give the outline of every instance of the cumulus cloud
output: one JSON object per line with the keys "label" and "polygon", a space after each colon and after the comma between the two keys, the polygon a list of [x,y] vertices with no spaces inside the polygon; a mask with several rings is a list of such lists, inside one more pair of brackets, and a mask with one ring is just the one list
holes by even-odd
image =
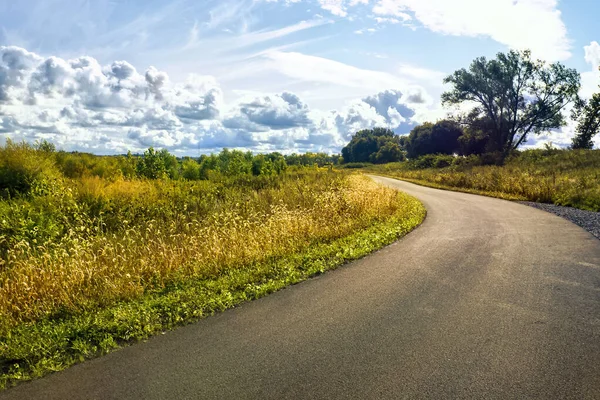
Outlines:
{"label": "cumulus cloud", "polygon": [[584,47],[585,59],[592,69],[581,74],[582,80],[582,84],[581,95],[586,98],[590,98],[595,93],[599,92],[600,78],[600,44],[594,40],[590,45]]}
{"label": "cumulus cloud", "polygon": [[362,101],[374,108],[379,115],[383,116],[390,125],[397,126],[407,121],[415,115],[415,111],[406,104],[402,104],[400,100],[404,97],[402,93],[396,90],[387,90],[374,95],[363,98]]}
{"label": "cumulus cloud", "polygon": [[[378,126],[389,127],[399,133],[407,133],[414,124],[413,118],[427,97],[420,89],[383,91],[351,102],[340,109],[326,112],[313,109],[296,94],[289,92],[252,95],[226,105],[221,87],[214,77],[191,74],[184,82],[173,82],[166,73],[151,66],[141,73],[129,62],[122,60],[104,66],[92,57],[81,57],[68,60],[53,56],[45,58],[18,47],[0,47],[0,132],[1,136],[32,141],[43,138],[52,140],[65,149],[112,153],[130,150],[138,151],[150,146],[163,147],[180,154],[195,154],[199,151],[216,151],[223,147],[244,148],[260,151],[338,151],[356,130]],[[384,81],[387,75],[366,71],[361,77]]]}
{"label": "cumulus cloud", "polygon": [[16,47],[3,47],[0,52],[1,56],[0,73],[0,102],[9,102],[15,98],[18,91],[24,87],[26,80],[27,74],[41,61],[41,57],[29,52],[24,49]]}
{"label": "cumulus cloud", "polygon": [[308,115],[309,109],[307,105],[301,101],[299,97],[291,93],[286,92],[270,96],[258,97],[250,101],[241,103],[237,114],[224,121],[225,126],[251,130],[278,130],[305,126],[309,125],[311,121]]}
{"label": "cumulus cloud", "polygon": [[585,60],[590,64],[591,64],[594,69],[600,68],[600,44],[594,40],[590,45],[584,47],[585,56]]}

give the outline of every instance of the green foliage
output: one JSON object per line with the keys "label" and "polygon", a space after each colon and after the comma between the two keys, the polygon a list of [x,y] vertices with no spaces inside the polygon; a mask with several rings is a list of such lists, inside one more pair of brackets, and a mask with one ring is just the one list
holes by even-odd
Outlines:
{"label": "green foliage", "polygon": [[593,149],[593,138],[600,130],[600,93],[595,93],[589,101],[578,99],[575,105],[572,115],[572,119],[577,121],[576,134],[572,142],[572,149]]}
{"label": "green foliage", "polygon": [[187,180],[201,180],[201,167],[199,163],[194,160],[190,158],[186,158],[182,164],[182,177]]}
{"label": "green foliage", "polygon": [[521,52],[511,51],[505,54],[500,52],[493,61],[481,56],[473,61],[468,70],[462,69],[456,71],[445,79],[444,83],[452,85],[452,89],[442,95],[444,105],[454,105],[475,103],[476,107],[472,109],[468,115],[459,118],[462,122],[469,123],[486,118],[490,126],[483,132],[488,136],[487,151],[502,153],[505,157],[527,140],[528,135],[541,133],[565,125],[565,120],[562,111],[567,104],[575,100],[580,87],[580,74],[574,69],[569,69],[559,63],[547,64],[541,60],[533,61],[529,51]]}
{"label": "green foliage", "polygon": [[460,159],[451,155],[441,154],[428,154],[418,158],[409,160],[407,167],[410,169],[416,169],[439,168],[444,168],[454,164],[455,160]]}
{"label": "green foliage", "polygon": [[359,169],[368,167],[374,165],[371,163],[343,163],[343,164],[338,167],[338,168],[345,169]]}
{"label": "green foliage", "polygon": [[316,154],[306,158],[310,166],[288,168],[284,156],[277,153],[261,155],[235,151],[178,160],[167,152],[150,149],[142,156],[97,157],[87,154],[63,152],[10,142],[0,150],[2,178],[7,182],[24,171],[26,186],[11,184],[11,193],[0,201],[0,388],[16,381],[30,379],[111,350],[119,346],[267,294],[361,256],[398,238],[419,224],[424,218],[424,207],[414,199],[378,185],[361,175],[315,167]]}
{"label": "green foliage", "polygon": [[56,167],[51,151],[45,146],[40,146],[36,149],[24,142],[20,143],[13,142],[9,139],[7,139],[6,145],[0,149],[0,196],[5,198],[23,195],[27,196],[35,194],[45,193],[53,186],[57,184],[61,177],[59,172]]}
{"label": "green foliage", "polygon": [[164,178],[167,170],[164,157],[165,153],[161,152],[156,152],[152,146],[149,149],[145,151],[143,156],[138,162],[136,168],[138,176],[144,178],[151,179],[155,179]]}
{"label": "green foliage", "polygon": [[406,144],[407,154],[409,158],[415,158],[429,154],[453,154],[458,152],[460,147],[458,140],[461,136],[463,132],[459,125],[451,121],[443,120],[434,124],[430,123],[423,124],[414,128],[409,135]]}
{"label": "green foliage", "polygon": [[46,140],[40,140],[42,141],[37,141],[34,146],[36,150],[37,150],[43,153],[50,154],[55,152],[56,150],[56,146],[52,143]]}
{"label": "green foliage", "polygon": [[470,192],[515,200],[524,200],[549,203],[595,211],[600,211],[600,150],[561,150],[548,146],[544,149],[513,152],[503,165],[499,165],[502,154],[487,153],[480,156],[456,157],[453,161],[440,159],[436,156],[428,156],[402,163],[391,164],[381,167],[377,166],[368,168],[369,170],[435,187]]}
{"label": "green foliage", "polygon": [[369,158],[372,163],[377,164],[381,164],[393,162],[404,161],[404,155],[400,146],[398,143],[391,141],[387,141],[378,149],[377,153],[371,154]]}
{"label": "green foliage", "polygon": [[75,179],[93,176],[110,180],[115,180],[121,178],[131,179],[137,176],[136,167],[136,160],[130,153],[127,157],[121,156],[96,156],[91,154],[75,152],[69,153],[60,151],[54,154],[54,159],[58,168],[66,178]]}
{"label": "green foliage", "polygon": [[107,353],[122,345],[146,339],[152,335],[195,321],[247,301],[260,298],[283,288],[336,268],[352,260],[358,259],[402,237],[419,225],[425,218],[425,209],[415,198],[399,193],[395,199],[399,207],[393,215],[376,222],[367,228],[328,242],[316,242],[301,251],[268,258],[230,271],[213,279],[191,279],[173,283],[163,290],[148,292],[135,301],[120,302],[107,307],[57,319],[45,319],[33,324],[24,324],[16,327],[0,336],[0,389],[53,372],[67,368],[86,359]]}
{"label": "green foliage", "polygon": [[342,149],[343,163],[364,163],[368,162],[375,163],[383,163],[401,161],[404,157],[402,151],[400,137],[389,129],[383,128],[376,128],[369,130],[361,130],[354,135],[348,145]]}
{"label": "green foliage", "polygon": [[336,165],[340,164],[341,158],[339,155],[329,155],[325,153],[318,153],[306,152],[308,153],[298,154],[294,153],[289,155],[284,156],[285,161],[287,165],[292,166],[315,166],[321,167],[329,165]]}

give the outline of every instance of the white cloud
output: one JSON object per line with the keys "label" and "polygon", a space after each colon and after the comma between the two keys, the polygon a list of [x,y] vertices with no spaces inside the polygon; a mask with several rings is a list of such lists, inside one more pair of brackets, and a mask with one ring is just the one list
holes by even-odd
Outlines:
{"label": "white cloud", "polygon": [[594,40],[590,45],[584,47],[585,57],[586,62],[591,65],[591,70],[581,73],[582,81],[581,95],[586,98],[590,98],[595,93],[599,92],[600,78],[600,44]]}
{"label": "white cloud", "polygon": [[394,17],[406,21],[410,20],[413,18],[405,12],[406,8],[403,4],[394,0],[380,0],[373,8],[373,13],[377,15],[384,15],[390,17]]}
{"label": "white cloud", "polygon": [[550,60],[564,60],[571,56],[570,50],[571,46],[567,30],[558,7],[558,0],[375,0],[369,3],[368,1],[320,0],[321,6],[335,15],[344,17],[349,15],[348,8],[358,4],[372,4],[372,11],[377,17],[379,23],[415,20],[431,31],[446,35],[474,37],[488,37],[511,48],[518,49],[531,49],[535,56]]}
{"label": "white cloud", "polygon": [[371,88],[371,90],[383,90],[390,87],[405,87],[408,83],[397,76],[387,73],[378,71],[362,69],[329,59],[295,52],[283,52],[276,51],[265,54],[264,59],[266,62],[263,66],[269,69],[275,70],[291,78],[303,81],[318,82],[326,84],[336,84],[341,86],[365,88]]}
{"label": "white cloud", "polygon": [[321,7],[325,10],[330,12],[334,15],[343,17],[347,16],[347,13],[344,0],[319,0]]}
{"label": "white cloud", "polygon": [[435,82],[436,85],[441,85],[443,80],[448,74],[443,72],[429,69],[423,68],[408,64],[400,64],[398,70],[401,75],[408,77],[415,80],[422,81]]}
{"label": "white cloud", "polygon": [[[356,130],[377,126],[389,127],[405,134],[414,124],[413,117],[427,95],[418,88],[408,87],[399,77],[381,72],[363,70],[330,60],[294,53],[274,52],[262,57],[263,67],[268,65],[294,79],[311,83],[332,83],[377,93],[351,102],[337,110],[325,112],[311,108],[297,95],[288,91],[271,94],[257,93],[226,105],[220,85],[213,76],[190,75],[184,82],[173,82],[166,73],[150,66],[143,74],[127,61],[117,61],[104,66],[92,57],[81,57],[68,60],[57,57],[44,58],[20,48],[0,46],[0,132],[3,136],[32,141],[43,138],[51,140],[64,149],[109,153],[142,150],[149,146],[164,147],[179,154],[195,154],[199,151],[215,151],[223,147],[244,148],[263,151],[338,151]],[[385,90],[391,86],[399,89]]]}
{"label": "white cloud", "polygon": [[584,47],[585,55],[585,61],[592,65],[592,68],[597,69],[600,67],[600,44],[594,40],[590,45]]}

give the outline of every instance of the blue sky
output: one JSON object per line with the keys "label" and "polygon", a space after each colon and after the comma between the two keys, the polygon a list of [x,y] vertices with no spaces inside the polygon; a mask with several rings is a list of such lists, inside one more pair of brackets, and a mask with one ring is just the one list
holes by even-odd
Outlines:
{"label": "blue sky", "polygon": [[[549,61],[559,61],[582,72],[582,95],[589,96],[600,85],[600,30],[595,16],[600,15],[600,3],[590,0],[174,0],[0,0],[0,136],[31,141],[47,138],[65,149],[107,154],[163,146],[178,154],[196,154],[218,150],[222,147],[249,149],[255,151],[338,151],[357,129],[386,125],[402,135],[418,124],[447,115],[439,103],[443,77],[479,56],[492,57],[501,50],[530,48],[536,56]],[[549,141],[563,146],[571,141],[572,125],[532,140],[530,146]]]}

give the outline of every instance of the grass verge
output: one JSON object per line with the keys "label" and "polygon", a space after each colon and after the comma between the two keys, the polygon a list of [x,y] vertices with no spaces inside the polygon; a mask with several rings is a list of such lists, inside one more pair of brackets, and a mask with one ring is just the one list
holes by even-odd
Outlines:
{"label": "grass verge", "polygon": [[481,165],[482,160],[474,156],[465,158],[439,155],[407,162],[368,166],[362,170],[436,188],[471,193],[510,200],[530,201],[572,207],[592,211],[600,211],[600,150],[549,150],[529,150],[513,154],[503,166]]}
{"label": "grass verge", "polygon": [[362,257],[395,241],[414,229],[425,219],[426,211],[422,204],[414,198],[399,192],[395,200],[401,205],[392,216],[375,222],[366,228],[337,239],[315,243],[294,254],[269,257],[242,267],[224,270],[214,279],[189,279],[172,282],[159,290],[146,292],[141,298],[116,303],[103,309],[91,310],[75,315],[68,314],[17,325],[2,334],[0,338],[0,388],[5,389],[18,383],[40,377],[52,372],[62,370],[82,361],[105,354],[117,348],[146,339],[155,334],[181,326],[248,301],[256,299]]}
{"label": "grass verge", "polygon": [[529,201],[523,196],[512,195],[508,193],[493,191],[488,191],[468,188],[448,186],[424,180],[414,179],[392,174],[373,171],[366,171],[367,173],[387,177],[404,181],[427,187],[443,190],[473,194],[513,201]]}

